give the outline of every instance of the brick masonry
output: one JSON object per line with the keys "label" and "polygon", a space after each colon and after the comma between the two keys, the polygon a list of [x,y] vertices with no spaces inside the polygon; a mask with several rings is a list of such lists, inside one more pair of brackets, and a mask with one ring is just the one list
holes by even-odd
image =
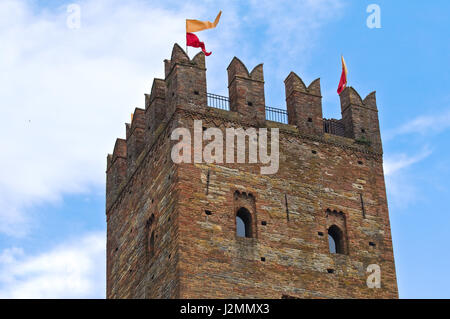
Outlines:
{"label": "brick masonry", "polygon": [[[263,66],[258,64],[250,73],[240,59],[234,58],[228,67],[230,111],[209,108],[206,103],[206,71],[204,53],[199,53],[191,60],[179,46],[175,44],[170,60],[165,60],[165,80],[155,79],[150,95],[145,95],[145,110],[137,109],[131,123],[127,125],[126,140],[118,139],[112,155],[108,155],[106,203],[107,227],[107,298],[283,298],[397,298],[398,294],[382,161],[382,151],[375,95],[371,93],[364,101],[353,88],[347,88],[341,95],[341,100],[345,137],[323,132],[320,80],[316,80],[308,88],[294,72],[285,81],[289,124],[266,121],[264,111],[264,89]],[[174,164],[171,159],[171,150],[176,141],[171,141],[170,134],[176,127],[187,127],[193,133],[193,120],[203,120],[203,127],[231,128],[267,127],[280,129],[280,162],[278,174],[260,175],[260,164]],[[236,237],[236,213],[242,206],[251,213],[252,238]],[[334,225],[342,231],[343,254],[330,254],[328,246],[328,228]],[[381,289],[368,288],[366,267],[377,263],[381,268]]]}

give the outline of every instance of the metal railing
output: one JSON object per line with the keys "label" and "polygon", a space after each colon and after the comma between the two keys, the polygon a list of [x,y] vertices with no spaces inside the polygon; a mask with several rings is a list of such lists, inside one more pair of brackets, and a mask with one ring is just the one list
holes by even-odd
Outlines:
{"label": "metal railing", "polygon": [[285,124],[288,124],[288,115],[286,110],[279,109],[266,106],[265,108],[266,118],[268,120]]}
{"label": "metal railing", "polygon": [[[266,106],[265,109],[266,115],[266,119],[272,121],[278,122],[286,124],[288,123],[287,112],[288,111],[277,108],[274,108]],[[229,98],[227,97],[210,93],[207,93],[207,100],[208,106],[224,110],[229,110]]]}
{"label": "metal railing", "polygon": [[[341,120],[331,119],[323,119],[323,128],[325,133],[341,136],[345,136],[344,126]],[[266,118],[267,120],[281,123],[288,124],[288,115],[286,110],[266,106],[265,108]],[[210,93],[207,93],[207,102],[209,107],[217,108],[224,110],[230,110],[229,103],[229,98],[225,96],[218,95]]]}
{"label": "metal railing", "polygon": [[331,119],[323,119],[324,132],[327,133],[340,136],[345,136],[345,131],[344,126],[341,120]]}
{"label": "metal railing", "polygon": [[207,100],[208,106],[215,108],[226,110],[229,110],[229,98],[227,97],[214,94],[210,93],[207,93]]}

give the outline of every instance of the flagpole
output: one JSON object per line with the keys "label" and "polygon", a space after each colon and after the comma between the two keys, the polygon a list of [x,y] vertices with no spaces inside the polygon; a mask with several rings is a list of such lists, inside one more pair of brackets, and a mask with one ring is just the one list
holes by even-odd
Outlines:
{"label": "flagpole", "polygon": [[188,29],[187,28],[187,19],[186,21],[186,38],[185,36],[186,44],[186,53],[189,57],[188,52],[188,48],[187,33]]}

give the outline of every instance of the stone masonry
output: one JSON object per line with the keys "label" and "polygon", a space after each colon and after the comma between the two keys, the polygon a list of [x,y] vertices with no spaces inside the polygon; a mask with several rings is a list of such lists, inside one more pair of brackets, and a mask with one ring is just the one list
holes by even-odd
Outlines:
{"label": "stone masonry", "polygon": [[[375,93],[371,93],[364,99],[350,86],[341,93],[342,120],[332,120],[342,126],[343,136],[325,133],[322,115],[320,79],[315,80],[307,87],[293,71],[285,80],[288,124],[267,121],[265,115],[264,77],[262,64],[249,71],[239,59],[234,58],[228,68],[228,79],[230,111],[207,107],[205,55],[201,52],[192,59],[175,43],[170,60],[165,60],[165,79],[155,79],[150,94],[145,94],[145,109],[136,109],[132,122],[126,125],[126,139],[117,139],[113,153],[107,157],[106,213],[107,219],[107,298],[397,298],[398,294],[382,160],[382,149]],[[178,141],[171,141],[171,132],[178,127],[186,127],[193,133],[194,120],[202,120],[204,128],[278,128],[280,160],[278,173],[271,175],[260,175],[260,164],[174,163],[171,158],[171,149]],[[251,237],[237,237],[236,232],[236,213],[244,207],[251,215]],[[366,270],[370,264],[379,264],[381,271],[381,288],[369,288],[365,282],[370,274]],[[329,252],[328,233],[332,227],[339,230],[341,253],[333,254]]]}

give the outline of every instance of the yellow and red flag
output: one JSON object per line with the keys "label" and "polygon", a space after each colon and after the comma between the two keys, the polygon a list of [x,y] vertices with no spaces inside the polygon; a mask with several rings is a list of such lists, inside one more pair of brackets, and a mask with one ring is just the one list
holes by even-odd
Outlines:
{"label": "yellow and red flag", "polygon": [[186,33],[186,45],[189,46],[198,48],[200,47],[206,56],[212,55],[210,54],[213,52],[208,52],[206,51],[204,42],[200,41],[198,37],[195,34],[191,33]]}
{"label": "yellow and red flag", "polygon": [[196,20],[190,19],[186,19],[186,32],[189,33],[201,31],[208,29],[215,28],[217,25],[220,19],[222,11],[220,11],[216,18],[214,22]]}
{"label": "yellow and red flag", "polygon": [[344,56],[341,56],[342,62],[342,72],[339,84],[337,91],[338,94],[340,94],[345,88],[347,84],[347,69],[345,61],[343,57]]}
{"label": "yellow and red flag", "polygon": [[207,57],[212,53],[206,51],[204,42],[200,41],[198,37],[192,32],[202,31],[208,29],[215,28],[219,22],[222,11],[220,11],[216,18],[214,22],[196,20],[192,19],[186,19],[186,45],[198,48],[200,47]]}

